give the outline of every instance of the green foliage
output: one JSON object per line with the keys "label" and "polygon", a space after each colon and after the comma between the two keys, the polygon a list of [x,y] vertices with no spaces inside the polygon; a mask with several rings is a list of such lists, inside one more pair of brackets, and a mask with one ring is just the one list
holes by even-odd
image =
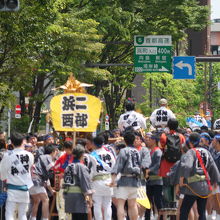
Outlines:
{"label": "green foliage", "polygon": [[[167,99],[169,108],[174,112],[176,116],[179,121],[181,126],[185,126],[185,120],[187,116],[193,115],[195,111],[198,111],[198,108],[201,94],[197,93],[196,86],[196,81],[192,80],[173,80],[171,74],[165,73],[156,73],[152,74],[147,74],[143,83],[143,85],[149,92],[150,86],[150,78],[152,81],[152,87],[153,99],[149,101],[149,95],[144,96],[146,100],[141,106],[142,111],[149,116],[153,110],[159,106],[158,101],[163,97]],[[149,108],[151,101],[152,108]]]}
{"label": "green foliage", "polygon": [[[199,94],[200,94],[200,102],[205,101],[209,103],[209,108],[213,113],[213,120],[220,118],[220,111],[219,107],[220,103],[220,92],[218,89],[218,82],[220,82],[220,64],[218,63],[212,63],[212,67],[211,64],[207,64],[201,63],[198,65],[196,89]],[[205,76],[206,73],[206,78]]]}
{"label": "green foliage", "polygon": [[0,100],[1,100],[0,104],[0,108],[5,107],[10,107],[12,101],[13,103],[15,99],[15,96],[12,94],[8,85],[4,83],[0,83]]}
{"label": "green foliage", "polygon": [[[201,30],[207,25],[209,11],[207,7],[201,6],[198,5],[198,1],[181,0],[151,0],[145,1],[141,0],[133,1],[126,1],[122,0],[116,1],[108,0],[103,2],[102,0],[97,0],[95,1],[85,1],[88,3],[83,9],[82,15],[87,18],[91,17],[99,22],[98,29],[103,36],[103,41],[106,42],[105,46],[100,57],[100,63],[133,63],[133,48],[132,43],[134,35],[165,34],[172,36],[174,47],[181,41],[185,40],[187,35],[185,31],[187,29]],[[136,75],[131,68],[111,67],[112,68],[105,68],[110,72],[104,80],[100,80],[93,82],[97,88],[100,83],[102,85],[98,94],[102,93],[105,99],[107,112],[110,116],[111,124],[113,128],[116,124],[118,117],[123,110],[124,99],[129,96],[129,90],[133,87],[132,83],[135,76]],[[191,103],[187,106],[187,97],[178,98],[178,101],[173,99],[173,105],[181,103],[181,109],[177,109],[178,114],[182,114],[181,110],[188,107],[192,108],[191,106],[192,102],[197,102],[198,97],[189,96]],[[167,84],[171,78],[164,78],[162,83],[152,85],[160,88],[162,94],[164,93],[168,94],[174,85],[170,84],[169,89],[164,85],[164,81]],[[184,90],[184,85],[178,84],[176,95],[177,96],[181,95]],[[187,88],[192,88],[194,90],[194,83],[188,83]],[[144,111],[149,113],[151,111],[145,109]],[[127,43],[121,44],[121,41]]]}
{"label": "green foliage", "polygon": [[15,131],[23,133],[27,133],[29,126],[29,119],[28,115],[25,115],[23,116],[19,119],[13,118],[11,122],[11,130],[12,132]]}
{"label": "green foliage", "polygon": [[149,0],[144,6],[143,12],[143,17],[144,23],[140,26],[143,33],[150,34],[148,33],[155,34],[171,34],[174,42],[177,42],[184,39],[186,36],[185,29],[201,30],[205,28],[208,22],[209,8],[203,6],[199,6],[199,1],[195,0]]}
{"label": "green foliage", "polygon": [[[37,126],[40,116],[40,109],[45,100],[54,94],[50,88],[62,85],[66,80],[71,71],[78,80],[89,83],[94,83],[94,87],[87,90],[91,93],[104,98],[107,112],[110,116],[111,126],[115,126],[119,115],[123,109],[124,99],[128,97],[130,89],[134,86],[132,82],[136,74],[131,67],[86,68],[87,63],[133,63],[133,35],[165,34],[172,35],[174,45],[186,38],[186,29],[202,30],[206,25],[208,16],[208,7],[199,6],[197,0],[150,0],[146,1],[140,0],[135,1],[129,0],[74,0],[42,0],[36,1],[22,0],[20,10],[16,12],[0,12],[0,75],[2,86],[0,93],[0,104],[5,105],[12,101],[5,96],[13,97],[12,92],[19,91],[23,97],[31,93],[29,108],[29,120],[35,115]],[[193,110],[193,106],[198,104],[200,98],[196,95],[189,94],[188,89],[195,91],[195,85],[190,80],[187,84],[181,83],[177,84],[172,81],[169,75],[164,75],[161,82],[157,77],[153,78],[156,93],[154,97],[159,97],[163,94],[168,95],[175,88],[174,99],[169,98],[172,109],[177,104],[176,113],[180,114],[185,107]],[[147,108],[143,111],[147,113],[151,110]],[[149,83],[146,78],[145,87]],[[190,104],[186,103],[188,98]],[[186,97],[182,96],[185,92]]]}
{"label": "green foliage", "polygon": [[[33,124],[38,124],[39,116],[40,112],[39,109],[44,101],[53,94],[50,90],[52,85],[60,85],[65,82],[70,72],[73,72],[77,79],[87,82],[85,75],[92,79],[98,76],[100,78],[108,72],[106,71],[101,71],[97,74],[97,69],[87,71],[83,64],[96,61],[104,45],[100,43],[101,36],[97,31],[98,22],[90,18],[84,19],[79,16],[78,10],[72,8],[66,11],[62,10],[72,2],[67,0],[61,1],[51,0],[46,2],[40,1],[32,2],[25,0],[21,2],[21,9],[15,13],[0,13],[0,32],[1,36],[0,43],[0,75],[2,82],[7,85],[11,92],[16,89],[25,97],[29,92],[32,95],[30,99],[29,108],[30,121],[34,113],[36,120]],[[6,102],[4,99],[0,102]]]}
{"label": "green foliage", "polygon": [[[196,80],[176,80],[172,79],[172,75],[168,74],[155,73],[153,74],[147,74],[143,83],[143,85],[146,89],[147,93],[144,97],[146,101],[140,105],[142,112],[147,116],[149,116],[153,110],[159,106],[158,102],[160,98],[164,97],[168,100],[168,104],[170,109],[176,114],[177,118],[180,122],[180,126],[185,126],[185,119],[190,116],[199,111],[199,104],[205,101],[209,103],[208,107],[213,113],[213,121],[220,118],[220,111],[219,107],[220,103],[220,92],[217,88],[217,85],[220,80],[220,64],[216,63],[211,65],[207,63],[197,63]],[[152,81],[152,100],[149,99],[150,83],[150,78]],[[151,103],[152,108],[149,107]]]}

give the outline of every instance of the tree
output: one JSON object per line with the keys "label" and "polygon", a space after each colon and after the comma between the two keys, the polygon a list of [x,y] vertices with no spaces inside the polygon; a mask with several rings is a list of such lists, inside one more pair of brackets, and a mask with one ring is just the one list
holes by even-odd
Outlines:
{"label": "tree", "polygon": [[[79,78],[86,78],[98,71],[91,69],[86,70],[82,64],[89,60],[95,60],[103,45],[99,42],[100,36],[96,31],[97,22],[91,19],[80,19],[77,12],[73,10],[63,11],[63,6],[67,1],[53,1],[41,1],[35,2],[23,1],[20,12],[13,14],[2,14],[2,18],[0,22],[0,30],[3,36],[1,39],[3,47],[3,52],[0,58],[0,65],[1,71],[0,75],[6,82],[10,82],[11,89],[20,91],[21,102],[22,106],[22,114],[25,114],[24,98],[27,93],[31,94],[29,106],[29,112],[30,120],[34,117],[33,129],[37,132],[37,126],[40,119],[41,106],[48,97],[52,95],[51,87],[64,82],[70,72],[74,72]],[[103,74],[107,71],[99,71]]]}
{"label": "tree", "polygon": [[219,98],[220,92],[218,88],[218,82],[220,82],[220,74],[219,76],[220,67],[219,63],[200,63],[196,66],[198,66],[197,71],[196,86],[196,90],[199,95],[200,93],[200,103],[203,102],[207,102],[208,106],[205,107],[208,108],[212,111],[213,115],[212,122],[217,119],[220,118],[220,113],[219,106],[220,102]]}
{"label": "tree", "polygon": [[[220,77],[219,73],[220,69],[220,65],[217,63],[198,63],[196,69],[196,80],[180,80],[172,79],[172,75],[168,74],[155,73],[153,74],[147,74],[143,85],[146,89],[147,93],[145,96],[145,102],[141,104],[141,108],[145,115],[150,115],[154,108],[158,107],[158,103],[160,98],[165,97],[168,101],[168,105],[176,115],[179,121],[181,126],[186,126],[186,118],[191,116],[195,114],[195,112],[200,112],[204,114],[203,109],[200,109],[200,103],[207,102],[206,108],[209,108],[213,114],[212,122],[220,117],[220,111],[218,107],[220,103],[219,97],[220,93],[218,89],[218,82],[220,82]],[[154,105],[150,108],[150,103],[149,90],[152,89],[151,93],[153,94],[152,100],[155,100]],[[150,79],[152,84],[150,86]]]}
{"label": "tree", "polygon": [[156,73],[152,74],[147,74],[143,85],[148,92],[150,89],[150,78],[152,84],[153,92],[152,90],[153,95],[153,99],[155,102],[152,109],[149,107],[150,101],[148,94],[145,97],[146,102],[141,104],[141,108],[144,113],[149,116],[152,112],[154,108],[158,107],[160,98],[166,98],[168,101],[169,108],[174,112],[177,117],[179,121],[181,126],[186,126],[186,117],[194,114],[195,111],[198,111],[198,107],[201,99],[201,94],[197,90],[196,85],[196,81],[192,80],[173,80],[173,75],[166,73]]}
{"label": "tree", "polygon": [[[3,12],[0,15],[0,32],[1,36],[0,43],[0,75],[2,82],[12,90],[19,90],[23,100],[27,93],[31,94],[29,108],[29,118],[34,117],[34,130],[37,130],[42,103],[52,94],[49,88],[62,84],[66,81],[68,73],[73,72],[77,79],[82,81],[94,83],[95,87],[89,90],[89,92],[104,98],[106,103],[106,108],[110,117],[112,127],[116,125],[117,119],[123,108],[123,101],[129,94],[135,74],[131,67],[85,68],[86,64],[91,63],[133,63],[133,36],[140,34],[144,35],[153,34],[167,34],[172,35],[175,47],[186,37],[185,30],[189,28],[198,29],[204,28],[207,23],[208,13],[207,7],[197,5],[199,1],[179,0],[151,0],[147,1],[139,0],[135,1],[129,0],[96,0],[92,1],[86,0],[52,0],[48,1],[44,0],[34,1],[23,0],[21,3],[20,11],[15,13]],[[22,103],[22,111],[24,115],[24,100]]]}
{"label": "tree", "polygon": [[[133,63],[133,39],[134,35],[167,34],[172,36],[174,46],[174,50],[178,55],[179,51],[179,43],[185,40],[187,36],[186,31],[188,29],[200,30],[206,27],[208,20],[209,11],[208,7],[199,6],[198,1],[181,0],[154,0],[144,1],[140,0],[136,1],[126,1],[122,0],[114,1],[109,0],[104,2],[99,0],[94,1],[81,1],[85,3],[83,7],[85,12],[83,15],[89,17],[96,19],[100,23],[98,29],[103,36],[103,40],[105,46],[99,59],[99,63]],[[103,94],[106,104],[106,108],[111,120],[111,129],[115,126],[119,115],[123,109],[123,105],[124,101],[129,95],[133,80],[136,75],[131,67],[124,68],[118,67],[108,67],[106,68],[110,73],[107,77],[101,80],[93,81],[98,89],[95,94]]]}
{"label": "tree", "polygon": [[199,5],[199,1],[197,0],[149,0],[145,5],[143,12],[143,21],[141,26],[140,24],[140,30],[144,33],[151,34],[172,35],[173,45],[176,50],[176,54],[178,54],[179,45],[182,41],[186,40],[187,36],[186,30],[191,29],[197,31],[202,30],[206,28],[209,22],[209,18],[210,10],[208,6],[203,6]]}
{"label": "tree", "polygon": [[[41,107],[44,102],[49,96],[53,95],[53,91],[48,91],[52,84],[55,86],[58,84],[63,84],[70,72],[73,72],[78,79],[82,79],[81,75],[85,74],[90,75],[96,71],[87,70],[87,73],[84,66],[83,68],[82,63],[85,63],[87,59],[95,59],[96,55],[102,48],[102,44],[93,42],[101,37],[97,33],[96,27],[98,23],[90,19],[84,20],[78,19],[76,14],[72,11],[68,13],[58,13],[58,17],[54,23],[49,26],[48,25],[47,34],[49,41],[46,42],[47,48],[43,50],[39,56],[43,58],[40,61],[40,66],[45,68],[38,70],[38,74],[33,74],[37,77],[36,84],[33,88],[32,92],[32,96],[34,96],[36,102],[34,116],[34,130],[37,130],[37,126],[39,119]],[[82,78],[85,79],[85,76]]]}

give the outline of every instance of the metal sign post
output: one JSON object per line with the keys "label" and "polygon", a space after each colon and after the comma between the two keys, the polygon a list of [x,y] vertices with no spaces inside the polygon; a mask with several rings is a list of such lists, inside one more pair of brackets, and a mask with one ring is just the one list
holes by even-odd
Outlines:
{"label": "metal sign post", "polygon": [[[7,133],[8,141],[11,135],[11,108],[9,108],[8,111],[8,131]],[[9,141],[8,142],[10,145]]]}

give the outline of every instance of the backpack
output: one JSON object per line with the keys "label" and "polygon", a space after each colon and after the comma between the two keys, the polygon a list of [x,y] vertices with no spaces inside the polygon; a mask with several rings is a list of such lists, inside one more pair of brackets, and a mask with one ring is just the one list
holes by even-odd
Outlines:
{"label": "backpack", "polygon": [[164,158],[169,162],[170,162],[174,163],[180,159],[181,155],[181,147],[179,134],[178,133],[176,134],[166,134],[167,140],[164,152]]}

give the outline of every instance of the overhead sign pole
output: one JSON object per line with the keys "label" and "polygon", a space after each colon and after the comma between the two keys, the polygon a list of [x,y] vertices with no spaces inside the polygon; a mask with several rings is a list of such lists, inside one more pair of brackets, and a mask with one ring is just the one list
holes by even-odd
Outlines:
{"label": "overhead sign pole", "polygon": [[151,35],[147,36],[135,36],[134,39],[134,71],[139,73],[154,72],[171,72],[171,58],[172,40],[170,35]]}
{"label": "overhead sign pole", "polygon": [[[128,63],[85,63],[87,64],[83,64],[83,66],[92,68],[93,67],[104,67],[102,68],[109,67],[118,67],[118,66],[122,67],[129,66],[127,67],[131,66],[130,67],[134,66],[134,64]],[[220,62],[220,56],[204,56],[202,57],[195,57],[196,62]]]}

